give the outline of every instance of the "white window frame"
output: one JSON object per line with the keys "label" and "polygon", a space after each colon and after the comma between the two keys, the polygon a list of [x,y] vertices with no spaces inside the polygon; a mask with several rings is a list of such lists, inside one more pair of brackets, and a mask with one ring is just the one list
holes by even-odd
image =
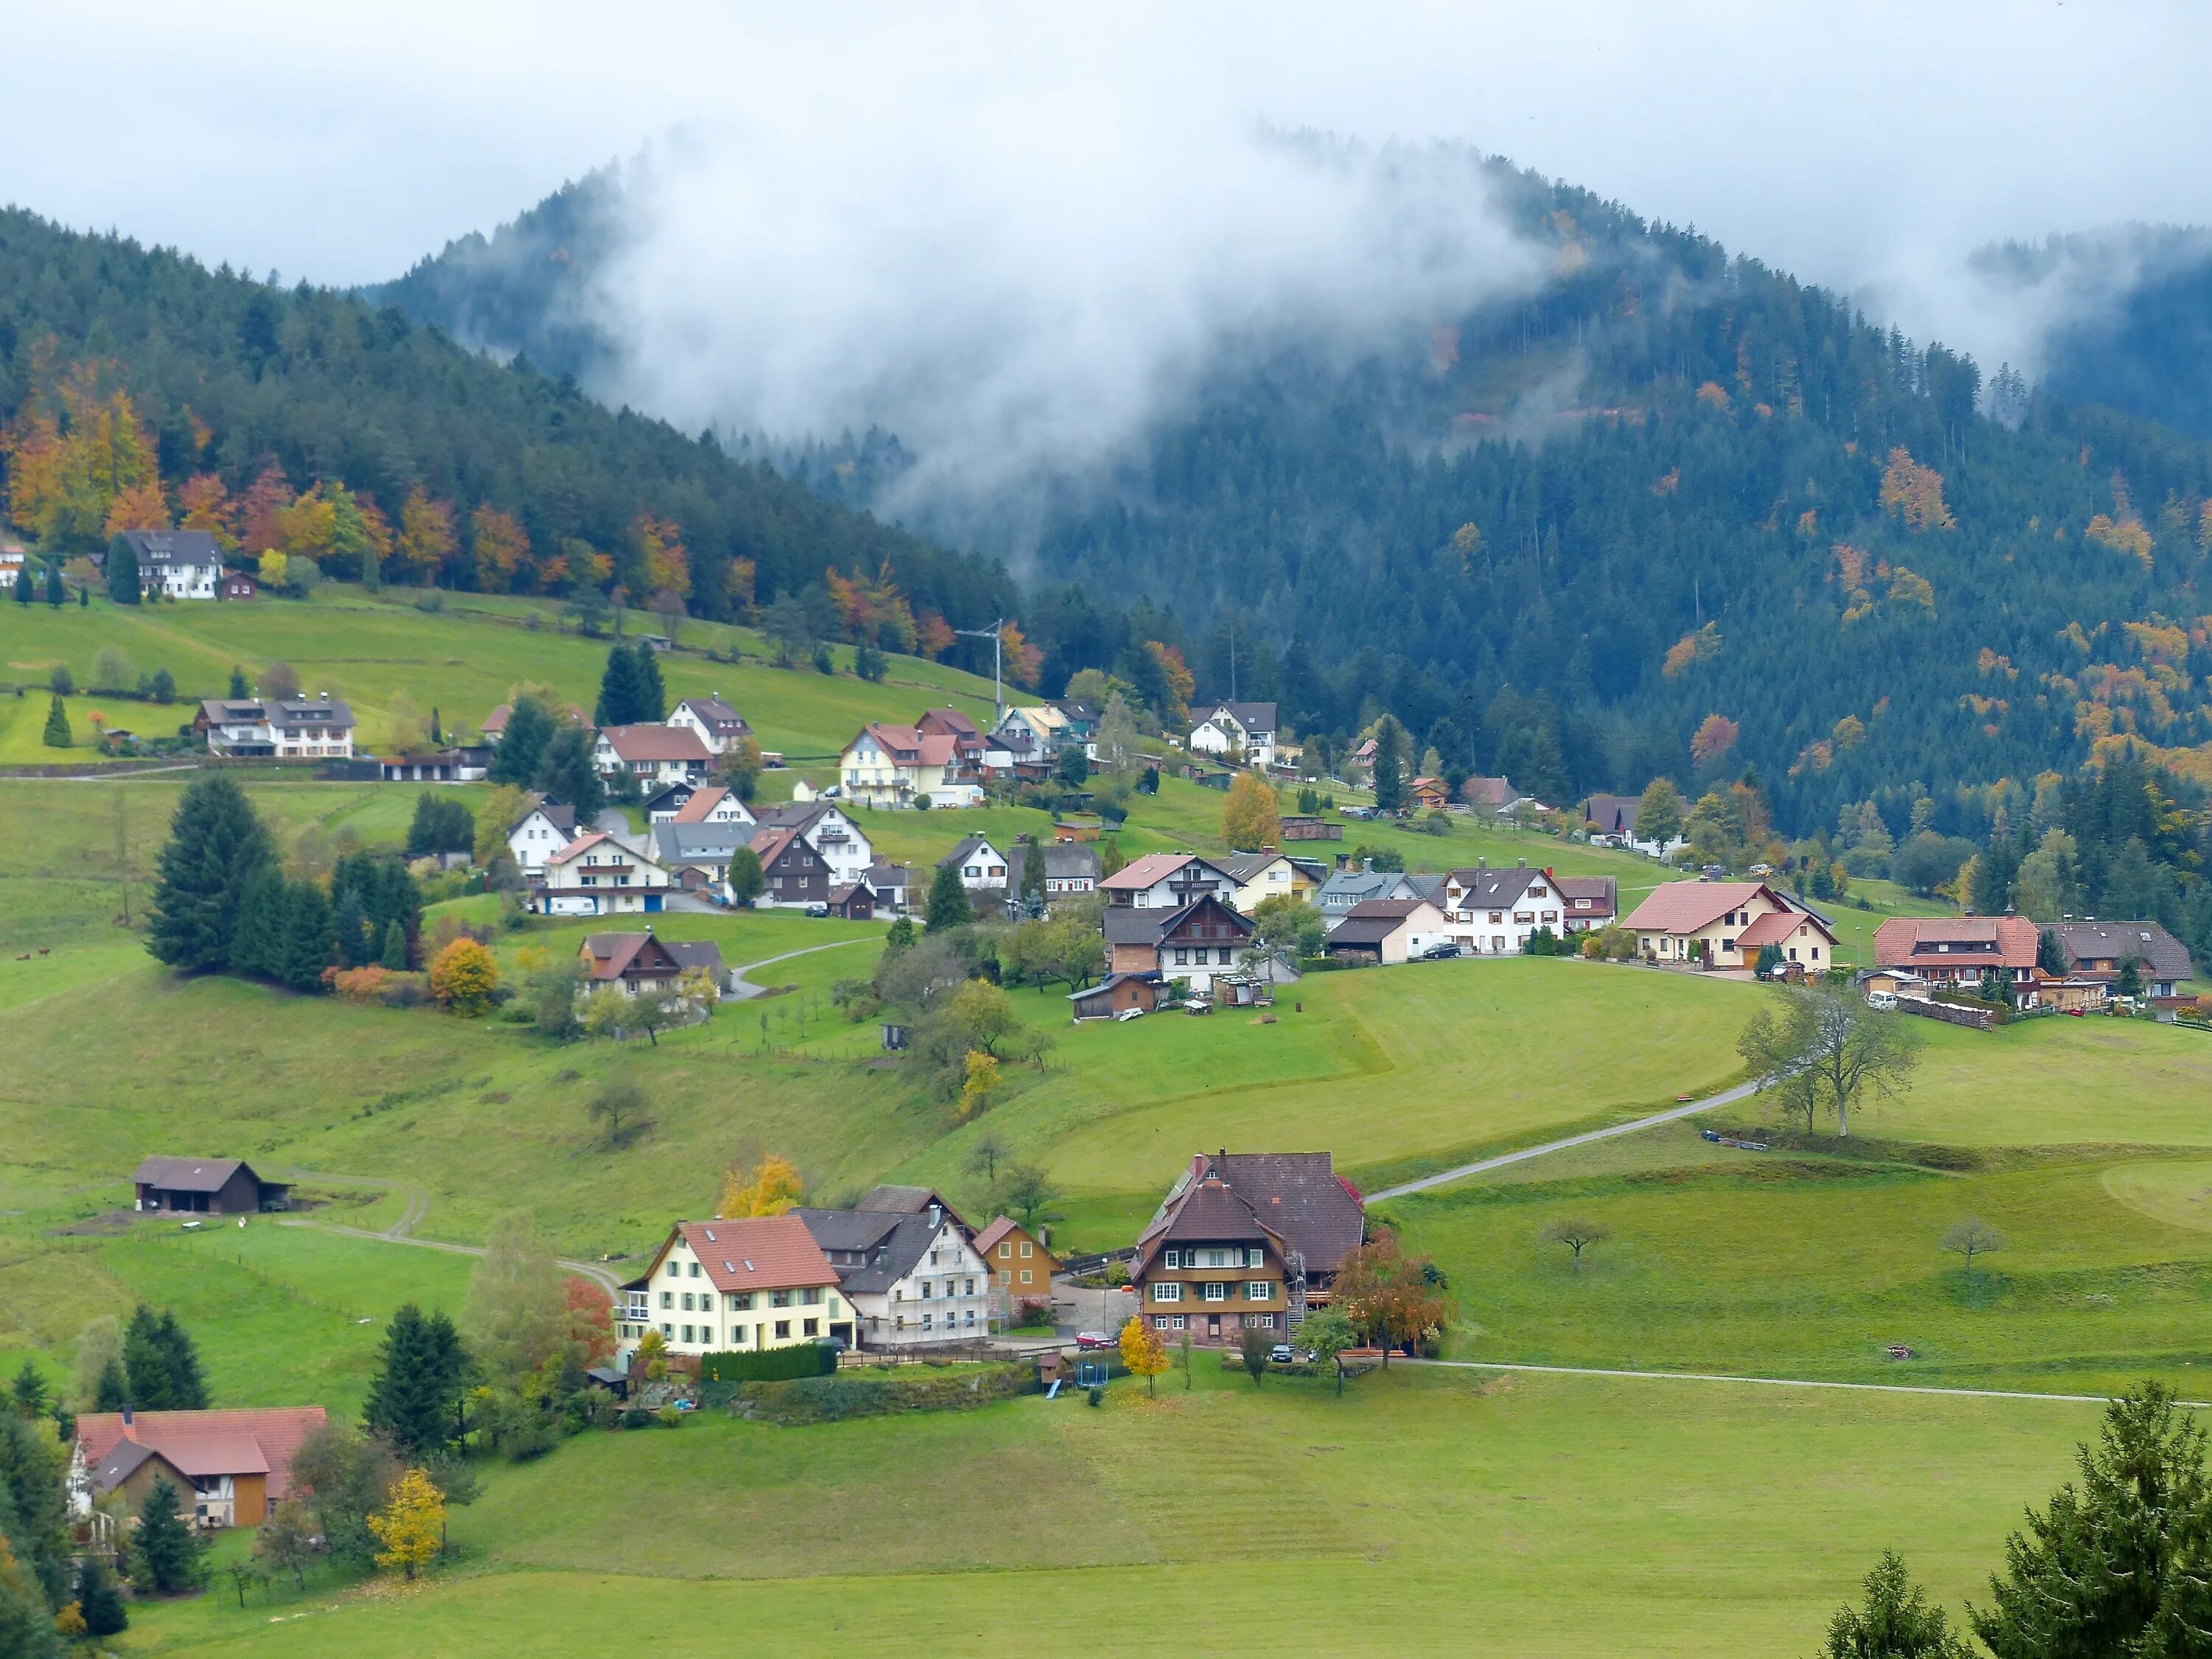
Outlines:
{"label": "white window frame", "polygon": [[1177,1303],[1182,1299],[1183,1285],[1179,1281],[1168,1280],[1155,1280],[1152,1285],[1152,1300],[1157,1303]]}

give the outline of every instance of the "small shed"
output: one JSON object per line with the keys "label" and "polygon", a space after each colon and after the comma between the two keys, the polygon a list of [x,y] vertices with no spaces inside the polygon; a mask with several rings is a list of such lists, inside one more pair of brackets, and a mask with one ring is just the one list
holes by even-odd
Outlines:
{"label": "small shed", "polygon": [[1113,973],[1095,986],[1069,994],[1073,1017],[1077,1021],[1114,1018],[1133,1009],[1147,1012],[1156,1011],[1164,993],[1162,979],[1158,972]]}
{"label": "small shed", "polygon": [[149,1156],[143,1161],[133,1175],[138,1211],[221,1214],[242,1214],[289,1208],[289,1183],[263,1181],[243,1160]]}
{"label": "small shed", "polygon": [[876,912],[875,896],[871,889],[864,883],[848,882],[833,888],[828,896],[827,903],[831,915],[849,920],[873,921]]}
{"label": "small shed", "polygon": [[258,587],[254,578],[242,571],[234,570],[226,573],[217,588],[219,600],[251,600],[257,597]]}

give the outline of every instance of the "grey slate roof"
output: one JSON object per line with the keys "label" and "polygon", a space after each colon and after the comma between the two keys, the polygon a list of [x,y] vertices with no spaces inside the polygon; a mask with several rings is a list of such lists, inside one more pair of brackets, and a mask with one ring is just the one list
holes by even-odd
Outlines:
{"label": "grey slate roof", "polygon": [[149,530],[122,532],[131,545],[141,569],[172,564],[191,566],[220,566],[221,552],[211,533],[200,531],[179,530]]}
{"label": "grey slate roof", "polygon": [[1214,1160],[1231,1186],[1267,1224],[1304,1255],[1307,1273],[1333,1274],[1345,1256],[1362,1241],[1364,1221],[1364,1202],[1334,1173],[1331,1154],[1325,1152],[1232,1153]]}
{"label": "grey slate roof", "polygon": [[2148,977],[2162,980],[2183,980],[2191,977],[2192,968],[2187,950],[2156,921],[2063,922],[2057,929],[2072,962],[2077,964],[2086,960],[2137,958]]}
{"label": "grey slate roof", "polygon": [[249,1174],[255,1173],[240,1159],[210,1159],[157,1156],[148,1156],[138,1167],[132,1176],[134,1182],[151,1185],[167,1190],[211,1193],[218,1192],[239,1169],[245,1167]]}
{"label": "grey slate roof", "polygon": [[[1099,879],[1103,867],[1097,843],[1077,842],[1073,843],[1047,843],[1042,848],[1047,880],[1089,879],[1095,884]],[[1018,890],[1023,882],[1029,848],[1018,842],[1006,852],[1009,888]]]}
{"label": "grey slate roof", "polygon": [[726,861],[738,848],[748,845],[758,826],[737,823],[678,823],[671,822],[654,824],[650,834],[658,860],[663,863],[687,863],[702,860]]}
{"label": "grey slate roof", "polygon": [[[837,1271],[840,1285],[848,1294],[881,1294],[913,1270],[938,1232],[926,1215],[888,1211],[796,1209],[789,1212],[799,1218]],[[855,1254],[864,1258],[856,1261],[845,1259]]]}
{"label": "grey slate roof", "polygon": [[1350,868],[1334,872],[1315,893],[1313,902],[1322,910],[1340,915],[1370,899],[1417,896],[1410,880],[1401,872]]}
{"label": "grey slate roof", "polygon": [[1182,911],[1162,907],[1111,906],[1104,913],[1103,922],[1104,941],[1109,945],[1139,945],[1157,944],[1169,924]]}
{"label": "grey slate roof", "polygon": [[703,969],[714,975],[719,986],[726,981],[726,971],[719,945],[712,941],[682,941],[662,939],[660,943],[682,969],[688,970]]}
{"label": "grey slate roof", "polygon": [[1509,908],[1520,902],[1529,885],[1543,875],[1540,870],[1525,866],[1510,868],[1462,868],[1450,872],[1450,878],[1464,890],[1459,908],[1468,909]]}
{"label": "grey slate roof", "polygon": [[1224,700],[1212,704],[1207,712],[1225,708],[1248,732],[1273,732],[1277,729],[1277,706],[1274,702],[1237,702]]}

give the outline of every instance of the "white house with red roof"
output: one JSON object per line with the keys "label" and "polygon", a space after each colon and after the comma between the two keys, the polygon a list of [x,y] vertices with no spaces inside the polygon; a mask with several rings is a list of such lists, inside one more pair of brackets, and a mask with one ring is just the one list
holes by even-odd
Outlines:
{"label": "white house with red roof", "polygon": [[1206,860],[1189,853],[1161,853],[1144,854],[1097,884],[1107,894],[1110,905],[1139,908],[1180,908],[1209,895],[1233,908],[1240,888],[1235,877]]}
{"label": "white house with red roof", "polygon": [[1687,965],[1696,963],[1715,969],[1751,969],[1765,945],[1771,944],[1811,975],[1836,965],[1836,937],[1822,918],[1762,881],[1684,881],[1662,884],[1648,896],[1623,924],[1638,935],[1639,951],[1648,958],[1666,964]]}
{"label": "white house with red roof", "polygon": [[618,1365],[624,1366],[649,1328],[659,1331],[671,1353],[693,1356],[720,1351],[750,1352],[836,1339],[853,1344],[854,1323],[836,1269],[799,1216],[787,1215],[677,1223],[641,1275],[623,1285],[615,1316]]}
{"label": "white house with red roof", "polygon": [[707,785],[697,788],[686,803],[674,812],[671,821],[678,824],[750,824],[755,822],[754,815],[730,788],[717,785]]}
{"label": "white house with red roof", "polygon": [[653,724],[606,726],[598,732],[593,749],[593,765],[601,775],[610,779],[628,773],[642,785],[658,786],[685,780],[697,780],[704,775],[714,757],[697,732],[687,727]]}
{"label": "white house with red roof", "polygon": [[960,738],[950,732],[925,732],[915,726],[871,721],[848,744],[840,757],[840,781],[846,799],[862,805],[886,808],[911,807],[924,800],[933,806],[979,804],[981,791],[965,776],[959,754]]}
{"label": "white house with red roof", "polygon": [[547,855],[542,867],[542,884],[535,890],[536,908],[548,915],[594,915],[635,912],[660,912],[674,879],[645,841],[591,830]]}
{"label": "white house with red roof", "polygon": [[667,726],[693,730],[713,756],[721,756],[732,744],[751,734],[750,726],[726,700],[718,695],[704,697],[682,699],[666,719]]}

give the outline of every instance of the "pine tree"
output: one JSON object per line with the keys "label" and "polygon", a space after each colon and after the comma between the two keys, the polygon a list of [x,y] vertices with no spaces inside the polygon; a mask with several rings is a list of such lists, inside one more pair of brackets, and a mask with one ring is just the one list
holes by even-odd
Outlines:
{"label": "pine tree", "polygon": [[58,560],[50,559],[46,567],[45,597],[50,607],[58,609],[66,602],[66,589]]}
{"label": "pine tree", "polygon": [[114,1578],[100,1556],[88,1553],[82,1559],[74,1590],[88,1636],[96,1638],[119,1633],[128,1626],[127,1611]]}
{"label": "pine tree", "polygon": [[241,896],[227,963],[232,973],[276,977],[280,972],[282,936],[288,915],[289,889],[280,870],[270,865],[254,872]]}
{"label": "pine tree", "polygon": [[1035,907],[1033,914],[1042,914],[1045,903],[1046,884],[1045,857],[1036,835],[1027,837],[1029,844],[1024,851],[1021,889],[1024,908]]}
{"label": "pine tree", "polygon": [[524,696],[514,702],[487,770],[490,782],[527,787],[533,785],[555,731],[554,717],[537,698]]}
{"label": "pine tree", "polygon": [[349,886],[341,890],[333,907],[335,941],[340,967],[355,969],[370,959],[372,955],[366,920],[356,890]]}
{"label": "pine tree", "polygon": [[52,696],[41,739],[46,746],[65,749],[72,745],[73,735],[62,696],[58,694]]}
{"label": "pine tree", "polygon": [[131,1404],[125,1365],[123,1360],[110,1358],[103,1367],[97,1381],[92,1408],[100,1413],[118,1412]]}
{"label": "pine tree", "polygon": [[1395,814],[1404,807],[1404,764],[1407,735],[1395,717],[1386,715],[1376,730],[1372,785],[1377,814]]}
{"label": "pine tree", "polygon": [[173,1374],[168,1356],[161,1341],[159,1320],[149,1307],[140,1303],[125,1330],[123,1362],[126,1371],[131,1407],[139,1412],[173,1409]]}
{"label": "pine tree", "polygon": [[229,675],[228,696],[231,700],[244,700],[251,696],[250,687],[241,667],[234,664]]}
{"label": "pine tree", "polygon": [[417,1305],[409,1302],[395,1313],[382,1346],[380,1367],[362,1410],[365,1425],[386,1436],[404,1457],[421,1458],[440,1452],[450,1443],[462,1380],[459,1341],[450,1321],[441,1313],[425,1319]]}
{"label": "pine tree", "polygon": [[180,1493],[166,1478],[156,1478],[141,1509],[139,1524],[131,1546],[133,1578],[142,1591],[176,1595],[199,1586],[204,1576],[204,1560],[198,1540],[178,1512]]}
{"label": "pine tree", "polygon": [[34,589],[28,561],[27,557],[23,563],[17,569],[13,585],[13,596],[17,605],[27,607],[33,601]]}
{"label": "pine tree", "polygon": [[635,692],[632,719],[635,722],[656,723],[665,720],[667,706],[666,693],[656,651],[641,641],[633,647]]}
{"label": "pine tree", "polygon": [[207,1410],[210,1402],[194,1342],[170,1310],[163,1310],[156,1327],[157,1340],[165,1356],[170,1382],[171,1408],[181,1410]]}
{"label": "pine tree", "polygon": [[106,564],[106,573],[111,601],[116,604],[138,605],[143,599],[141,575],[135,548],[125,535],[118,534],[111,540]]}
{"label": "pine tree", "polygon": [[641,696],[635,659],[628,645],[617,642],[609,651],[595,708],[595,723],[601,727],[633,724]]}
{"label": "pine tree", "polygon": [[284,926],[279,949],[279,968],[275,976],[294,989],[305,992],[321,988],[323,971],[331,965],[335,949],[335,929],[330,902],[319,885],[309,880],[290,886],[287,896]]}
{"label": "pine tree", "polygon": [[407,933],[402,923],[395,919],[386,925],[381,951],[379,960],[381,966],[393,972],[404,972],[409,966]]}
{"label": "pine tree", "polygon": [[545,750],[534,785],[544,793],[568,803],[574,810],[579,827],[590,823],[605,805],[605,789],[593,766],[589,744],[581,728],[566,723],[555,732]]}
{"label": "pine tree", "polygon": [[936,933],[968,925],[975,920],[974,909],[957,863],[939,864],[931,887],[927,905],[926,932]]}
{"label": "pine tree", "polygon": [[158,864],[148,949],[161,962],[186,972],[216,969],[227,965],[243,892],[251,878],[274,861],[267,835],[235,781],[218,773],[194,781],[180,800]]}

